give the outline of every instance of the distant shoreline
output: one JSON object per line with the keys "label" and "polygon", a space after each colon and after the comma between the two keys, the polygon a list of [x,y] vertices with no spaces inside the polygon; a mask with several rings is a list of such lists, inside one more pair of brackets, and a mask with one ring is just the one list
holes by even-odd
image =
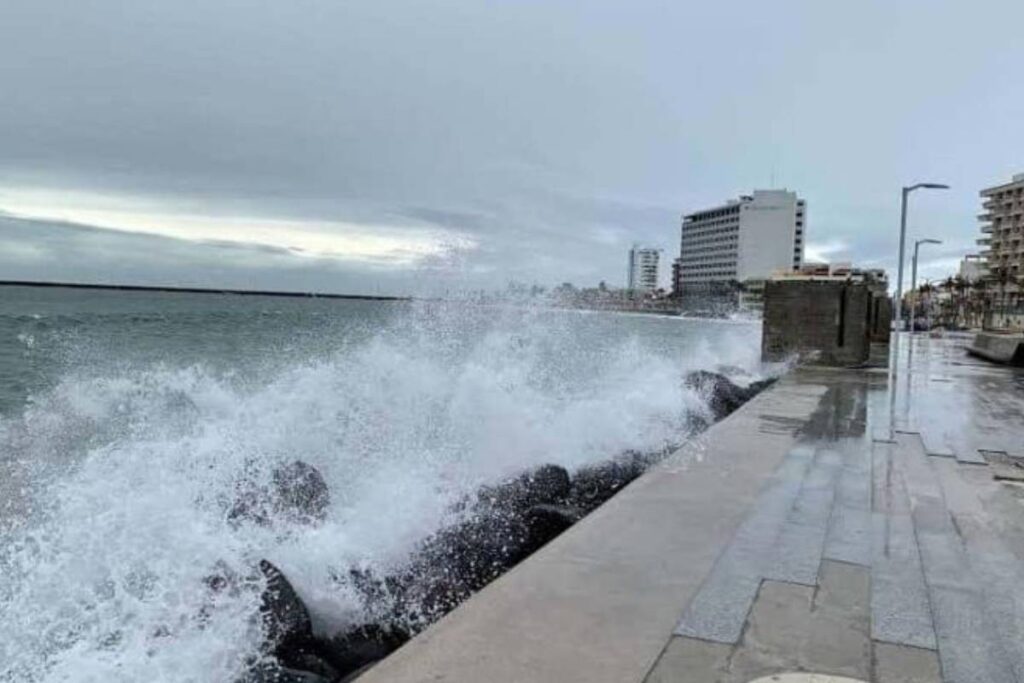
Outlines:
{"label": "distant shoreline", "polygon": [[51,288],[62,288],[119,291],[165,292],[174,293],[217,294],[226,294],[246,296],[263,296],[297,298],[390,301],[410,301],[412,297],[371,295],[341,294],[312,292],[269,291],[188,287],[129,285],[75,283],[60,282],[0,280],[0,286],[13,286]]}

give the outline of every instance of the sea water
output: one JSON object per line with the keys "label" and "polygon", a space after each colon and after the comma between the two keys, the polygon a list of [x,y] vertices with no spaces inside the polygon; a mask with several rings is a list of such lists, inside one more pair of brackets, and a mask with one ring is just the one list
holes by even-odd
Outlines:
{"label": "sea water", "polygon": [[[557,310],[528,305],[483,306],[448,302],[386,302],[0,287],[0,681],[232,681],[259,650],[258,590],[211,595],[204,580],[217,566],[245,575],[263,558],[282,568],[310,608],[317,630],[327,633],[359,619],[362,602],[336,578],[355,566],[383,573],[402,565],[420,542],[451,521],[455,504],[481,487],[545,462],[574,468],[630,450],[652,451],[677,445],[686,433],[687,414],[707,408],[681,381],[689,369],[723,369],[741,382],[759,377],[759,328],[750,323]],[[317,526],[278,520],[269,525],[231,523],[228,513],[242,481],[299,459],[320,470],[331,490],[327,519]]]}

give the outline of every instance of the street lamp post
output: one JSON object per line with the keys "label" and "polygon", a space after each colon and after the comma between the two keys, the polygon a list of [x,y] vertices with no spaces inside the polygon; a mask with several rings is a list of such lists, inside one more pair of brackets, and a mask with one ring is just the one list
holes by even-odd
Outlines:
{"label": "street lamp post", "polygon": [[912,335],[915,330],[915,315],[916,305],[918,300],[916,290],[916,280],[918,259],[919,247],[923,244],[941,244],[941,240],[927,239],[920,239],[915,241],[913,258],[912,263],[912,270],[911,291],[913,298],[910,309],[909,322],[909,331]]}
{"label": "street lamp post", "polygon": [[902,187],[901,220],[897,274],[897,289],[895,307],[895,323],[897,335],[902,324],[902,299],[903,269],[905,249],[907,206],[908,195],[918,189],[948,189],[949,185],[934,183],[919,183],[912,186]]}

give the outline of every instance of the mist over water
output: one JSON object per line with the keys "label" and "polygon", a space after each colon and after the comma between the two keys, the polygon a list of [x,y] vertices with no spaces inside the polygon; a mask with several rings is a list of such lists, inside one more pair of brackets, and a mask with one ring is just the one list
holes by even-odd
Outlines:
{"label": "mist over water", "polygon": [[[261,558],[281,567],[308,605],[323,633],[361,617],[362,602],[335,578],[354,566],[382,571],[402,565],[420,541],[453,520],[453,505],[482,486],[536,465],[553,462],[571,469],[630,450],[658,450],[681,441],[688,413],[706,408],[680,381],[687,370],[726,367],[741,380],[758,376],[759,333],[755,325],[510,307],[482,308],[440,303],[383,304],[110,293],[29,294],[0,305],[0,377],[16,377],[0,408],[0,681],[231,681],[258,650],[262,637],[258,620],[259,584],[213,595],[203,581],[218,566],[247,577]],[[331,491],[327,519],[314,526],[279,517],[267,525],[229,523],[228,513],[244,481],[269,479],[273,468],[300,459],[321,471]]]}

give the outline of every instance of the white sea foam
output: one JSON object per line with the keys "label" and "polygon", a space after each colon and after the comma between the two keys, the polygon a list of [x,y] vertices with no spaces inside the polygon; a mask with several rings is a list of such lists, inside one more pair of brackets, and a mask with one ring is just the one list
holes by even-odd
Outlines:
{"label": "white sea foam", "polygon": [[[187,368],[153,365],[97,374],[86,367],[67,375],[53,390],[35,398],[22,414],[0,422],[0,449],[9,453],[8,502],[0,511],[0,681],[231,681],[258,648],[261,636],[254,620],[259,590],[212,597],[202,581],[219,562],[245,575],[263,557],[280,566],[312,609],[318,629],[328,631],[354,617],[361,606],[331,576],[353,565],[384,567],[401,563],[416,544],[445,523],[451,504],[480,486],[536,464],[554,462],[571,468],[631,449],[656,449],[679,440],[687,412],[702,405],[679,381],[685,370],[726,364],[756,375],[757,333],[732,324],[706,334],[694,327],[681,347],[644,333],[595,338],[602,327],[570,313],[516,312],[483,316],[427,305],[358,345],[337,339],[337,350],[312,360],[300,359],[241,381],[201,366]],[[318,526],[228,524],[226,518],[236,485],[246,472],[264,477],[275,465],[297,459],[318,467],[330,487],[331,503],[326,521]]]}

